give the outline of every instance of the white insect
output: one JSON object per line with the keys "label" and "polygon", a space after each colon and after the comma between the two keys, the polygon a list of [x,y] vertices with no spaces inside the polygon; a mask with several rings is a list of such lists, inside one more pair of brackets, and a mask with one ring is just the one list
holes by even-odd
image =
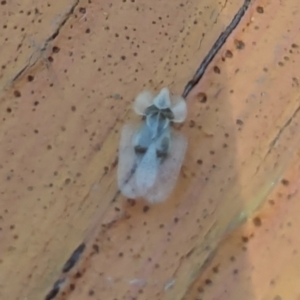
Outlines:
{"label": "white insect", "polygon": [[136,113],[143,116],[144,121],[140,127],[129,124],[124,126],[122,132],[119,152],[118,181],[119,188],[124,196],[133,199],[140,198],[145,198],[151,203],[156,203],[164,201],[169,195],[174,188],[185,154],[187,146],[187,139],[181,134],[171,129],[171,122],[183,122],[187,114],[187,109],[185,100],[179,96],[170,96],[168,88],[163,88],[157,96],[148,91],[140,93],[135,100],[134,109]]}

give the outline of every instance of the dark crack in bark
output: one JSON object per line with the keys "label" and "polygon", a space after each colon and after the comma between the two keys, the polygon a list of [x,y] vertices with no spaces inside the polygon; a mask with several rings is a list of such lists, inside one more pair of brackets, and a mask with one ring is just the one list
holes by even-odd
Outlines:
{"label": "dark crack in bark", "polygon": [[284,130],[289,126],[300,110],[300,106],[299,105],[292,115],[280,129],[277,134],[276,136],[271,143],[270,143],[268,152],[267,154],[271,152],[273,148],[276,144],[277,142],[280,138]]}
{"label": "dark crack in bark", "polygon": [[221,33],[219,37],[214,44],[200,65],[200,66],[196,72],[192,80],[189,81],[186,86],[182,95],[185,99],[187,96],[194,87],[200,81],[204,74],[207,68],[216,55],[220,50],[225,43],[227,39],[232,33],[233,31],[238,25],[251,4],[251,0],[245,0],[244,3],[225,30]]}
{"label": "dark crack in bark", "polygon": [[279,130],[274,139],[270,142],[269,147],[267,153],[266,153],[258,166],[254,175],[255,176],[258,172],[259,171],[262,164],[267,158],[272,151],[275,145],[276,145],[282,134],[285,130],[291,123],[293,120],[297,115],[300,110],[300,105],[299,105],[288,120],[283,125]]}
{"label": "dark crack in bark", "polygon": [[[48,48],[49,44],[57,37],[64,26],[71,16],[78,5],[80,0],[76,0],[70,7],[68,11],[56,29],[45,41],[42,46],[39,50],[41,52],[45,52]],[[29,59],[26,65],[12,78],[12,82],[16,81],[21,76],[30,68],[34,66],[39,60],[40,56],[37,58],[33,60],[32,59],[34,55],[35,54],[32,54]]]}
{"label": "dark crack in bark", "polygon": [[193,281],[190,284],[186,289],[186,293],[182,296],[180,300],[184,300],[188,298],[189,293],[193,288],[194,285],[198,282],[198,278],[207,267],[213,259],[215,256],[218,250],[218,247],[215,247],[207,256],[203,263],[201,264],[193,277]]}

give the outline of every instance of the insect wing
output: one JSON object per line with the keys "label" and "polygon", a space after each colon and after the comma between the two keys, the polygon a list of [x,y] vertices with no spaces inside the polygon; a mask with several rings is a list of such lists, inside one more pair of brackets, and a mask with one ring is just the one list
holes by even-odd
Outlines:
{"label": "insect wing", "polygon": [[156,150],[156,145],[154,141],[149,147],[146,152],[138,166],[136,172],[136,185],[140,195],[144,196],[151,187],[155,184],[157,175],[157,170],[159,165],[159,161],[157,157]]}
{"label": "insect wing", "polygon": [[153,103],[154,95],[149,91],[142,91],[136,98],[134,104],[134,111],[139,115],[144,115],[146,111],[146,109],[152,105]]}
{"label": "insect wing", "polygon": [[155,106],[159,109],[163,109],[168,108],[171,106],[170,95],[169,89],[165,87],[163,88],[162,88],[158,95],[154,98],[153,102]]}
{"label": "insect wing", "polygon": [[154,203],[161,202],[168,198],[173,189],[175,185],[183,162],[185,155],[187,147],[187,140],[185,136],[177,132],[171,131],[171,143],[169,152],[167,157],[159,166],[157,172],[156,180],[154,186],[149,190],[145,196],[149,202]]}
{"label": "insect wing", "polygon": [[134,147],[134,139],[138,131],[137,127],[131,124],[125,124],[122,130],[121,138],[119,151],[118,168],[118,184],[119,188],[124,196],[134,199],[140,196],[136,186],[135,179],[135,174],[138,163],[138,158],[135,152]]}
{"label": "insect wing", "polygon": [[187,106],[185,101],[182,97],[178,96],[173,96],[172,99],[173,103],[174,103],[171,109],[172,112],[174,116],[174,118],[172,121],[176,123],[180,123],[184,121],[186,119],[187,113]]}

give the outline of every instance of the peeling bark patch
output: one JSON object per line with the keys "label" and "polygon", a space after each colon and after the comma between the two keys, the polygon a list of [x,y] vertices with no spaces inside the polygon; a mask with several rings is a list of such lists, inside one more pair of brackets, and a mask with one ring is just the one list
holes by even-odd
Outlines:
{"label": "peeling bark patch", "polygon": [[239,40],[235,40],[234,42],[235,46],[238,50],[241,50],[245,48],[245,43],[243,41]]}
{"label": "peeling bark patch", "polygon": [[213,272],[217,274],[219,271],[219,266],[216,266],[212,268]]}
{"label": "peeling bark patch", "polygon": [[83,274],[81,272],[77,272],[74,276],[75,279],[81,278]]}
{"label": "peeling bark patch", "polygon": [[143,209],[144,214],[145,213],[149,211],[150,207],[148,206],[144,206]]}
{"label": "peeling bark patch", "polygon": [[20,91],[16,90],[14,92],[14,96],[17,98],[21,97],[21,95]]}
{"label": "peeling bark patch", "polygon": [[77,262],[79,259],[84,250],[86,245],[83,243],[79,245],[74,251],[63,267],[62,272],[65,273],[71,270]]}
{"label": "peeling bark patch", "polygon": [[58,53],[60,50],[60,48],[56,46],[55,45],[52,49],[53,53]]}
{"label": "peeling bark patch", "polygon": [[210,279],[206,279],[205,282],[206,285],[212,285],[212,280]]}
{"label": "peeling bark patch", "polygon": [[225,43],[227,39],[240,22],[242,18],[245,14],[249,7],[251,2],[251,0],[245,0],[244,3],[234,17],[231,22],[227,27],[220,35],[200,65],[200,66],[196,72],[192,80],[189,81],[186,86],[182,95],[185,98],[194,87],[200,81],[204,74],[207,68],[211,62],[220,50],[221,48]]}
{"label": "peeling bark patch", "polygon": [[233,53],[229,50],[226,50],[225,55],[226,58],[232,58],[233,57]]}
{"label": "peeling bark patch", "polygon": [[79,10],[80,13],[85,14],[86,12],[86,8],[82,7],[80,7]]}
{"label": "peeling bark patch", "polygon": [[260,227],[262,224],[262,222],[260,218],[259,217],[255,217],[253,220],[253,224],[257,227]]}
{"label": "peeling bark patch", "polygon": [[244,236],[241,238],[243,243],[247,243],[249,240],[249,238],[245,236]]}
{"label": "peeling bark patch", "polygon": [[30,82],[34,80],[34,76],[30,75],[27,77],[28,82]]}
{"label": "peeling bark patch", "polygon": [[236,120],[236,124],[242,126],[244,124],[242,120],[238,119]]}
{"label": "peeling bark patch", "polygon": [[97,254],[100,252],[100,248],[99,247],[97,244],[94,244],[93,247],[94,253]]}
{"label": "peeling bark patch", "polygon": [[214,68],[213,69],[216,74],[220,74],[221,72],[220,68],[218,66],[214,66]]}
{"label": "peeling bark patch", "polygon": [[196,96],[198,100],[202,103],[206,103],[207,101],[207,95],[205,93],[201,92],[196,95]]}
{"label": "peeling bark patch", "polygon": [[265,13],[264,12],[264,8],[262,6],[258,6],[256,9],[257,12],[261,14]]}
{"label": "peeling bark patch", "polygon": [[195,121],[193,120],[192,119],[189,123],[189,127],[192,128],[196,127],[195,126]]}

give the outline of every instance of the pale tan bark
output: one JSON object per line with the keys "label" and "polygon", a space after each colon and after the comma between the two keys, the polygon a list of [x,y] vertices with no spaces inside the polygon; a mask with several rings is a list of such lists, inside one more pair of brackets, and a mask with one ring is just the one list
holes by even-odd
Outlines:
{"label": "pale tan bark", "polygon": [[[222,1],[205,0],[188,2],[174,1],[53,1],[49,4],[32,1],[13,2],[1,1],[1,87],[0,174],[2,179],[0,205],[0,299],[43,300],[57,279],[65,280],[55,299],[188,299],[257,300],[299,299],[299,209],[299,79],[299,0],[256,0],[209,67],[199,84],[192,90],[187,99],[189,111],[188,119],[180,129],[189,139],[189,147],[178,183],[170,198],[165,203],[148,207],[144,201],[131,202],[117,194],[116,173],[120,129],[127,120],[138,120],[132,110],[132,99],[144,88],[158,89],[167,85],[174,94],[180,94],[217,38],[243,4],[242,0]],[[76,264],[69,272],[61,273],[61,269],[76,247],[83,242],[87,245]]]}

